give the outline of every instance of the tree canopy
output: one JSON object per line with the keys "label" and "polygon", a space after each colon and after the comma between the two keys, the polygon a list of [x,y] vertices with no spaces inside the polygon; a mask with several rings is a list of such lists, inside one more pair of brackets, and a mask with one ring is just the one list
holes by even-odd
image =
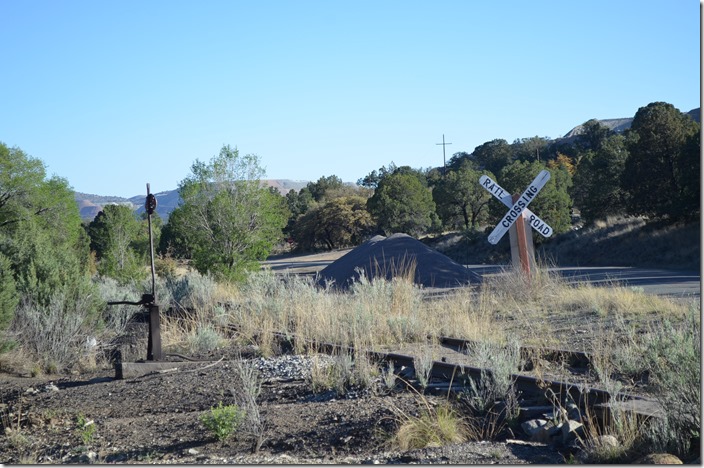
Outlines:
{"label": "tree canopy", "polygon": [[624,192],[621,187],[621,179],[628,152],[625,145],[625,136],[601,131],[602,139],[599,141],[595,139],[590,142],[588,150],[580,152],[580,162],[574,176],[574,184],[571,192],[576,205],[580,208],[582,218],[588,223],[613,215],[623,214],[625,210]]}
{"label": "tree canopy", "polygon": [[284,197],[275,194],[261,185],[264,173],[257,155],[241,155],[237,149],[226,145],[207,164],[198,160],[192,165],[191,174],[179,184],[179,191],[183,202],[172,214],[164,229],[170,238],[178,240],[180,250],[189,254],[195,267],[202,273],[210,272],[224,278],[237,279],[247,270],[258,268],[258,261],[266,258],[275,243],[282,238],[282,230],[289,216]]}
{"label": "tree canopy", "polygon": [[98,271],[101,275],[113,277],[124,283],[145,278],[147,274],[146,268],[147,248],[146,242],[140,242],[148,236],[146,226],[139,222],[130,208],[123,205],[106,205],[88,226],[87,230],[91,241],[90,245],[98,260]]}
{"label": "tree canopy", "polygon": [[19,291],[29,294],[44,304],[56,290],[73,287],[76,281],[87,274],[89,253],[87,238],[82,227],[78,209],[67,181],[56,176],[47,179],[43,162],[27,155],[18,148],[9,148],[0,142],[0,252],[10,259]]}
{"label": "tree canopy", "polygon": [[670,104],[662,102],[654,102],[638,110],[628,133],[627,147],[630,153],[626,159],[622,180],[622,187],[628,195],[627,202],[628,211],[632,214],[664,218],[683,219],[697,217],[700,211],[699,202],[700,143],[699,134],[700,125]]}
{"label": "tree canopy", "polygon": [[496,139],[485,143],[475,148],[472,157],[481,168],[495,174],[500,173],[501,169],[508,165],[514,160],[512,148],[504,139]]}
{"label": "tree canopy", "polygon": [[409,171],[398,171],[383,178],[376,189],[374,195],[368,200],[367,205],[370,212],[376,219],[379,229],[387,235],[398,232],[402,232],[414,236],[424,233],[438,220],[435,211],[435,203],[428,187],[423,184],[417,175]]}
{"label": "tree canopy", "polygon": [[[89,254],[88,239],[83,229],[77,205],[67,181],[57,176],[47,178],[43,162],[27,155],[19,148],[11,148],[0,142],[0,269],[0,287],[4,288],[0,300],[0,327],[7,326],[20,297],[40,307],[48,305],[55,295],[61,295],[69,300],[80,295],[90,296],[92,291],[89,272]],[[96,312],[96,308],[84,312],[90,317]]]}
{"label": "tree canopy", "polygon": [[476,170],[470,160],[465,160],[457,170],[450,170],[443,178],[439,179],[433,190],[433,198],[436,204],[438,214],[446,228],[465,229],[478,228],[480,223],[484,222],[488,213],[488,205],[491,195],[479,185],[479,178],[484,174],[494,177],[490,172]]}
{"label": "tree canopy", "polygon": [[333,249],[343,248],[360,244],[368,234],[372,232],[374,225],[372,218],[366,208],[366,198],[359,196],[346,196],[335,198],[320,206],[313,208],[301,216],[295,224],[292,233],[294,238],[301,248],[308,250],[320,248]]}

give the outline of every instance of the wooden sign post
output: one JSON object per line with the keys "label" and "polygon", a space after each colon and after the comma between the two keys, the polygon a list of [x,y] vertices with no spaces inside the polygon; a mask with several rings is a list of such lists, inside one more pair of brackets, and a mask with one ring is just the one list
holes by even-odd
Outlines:
{"label": "wooden sign post", "polygon": [[551,227],[527,208],[528,206],[550,178],[550,173],[543,169],[521,195],[512,195],[499,186],[495,181],[484,174],[480,179],[480,185],[502,202],[509,210],[489,236],[489,242],[496,245],[506,232],[510,232],[512,260],[514,266],[519,267],[530,278],[532,266],[535,262],[535,258],[531,231],[527,227],[528,225],[545,237],[549,237],[553,232]]}

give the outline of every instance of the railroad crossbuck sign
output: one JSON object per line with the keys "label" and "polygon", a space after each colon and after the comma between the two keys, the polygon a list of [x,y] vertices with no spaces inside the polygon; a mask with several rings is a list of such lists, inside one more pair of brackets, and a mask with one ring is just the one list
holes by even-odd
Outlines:
{"label": "railroad crossbuck sign", "polygon": [[488,239],[491,244],[497,244],[499,241],[517,220],[525,217],[528,221],[531,227],[547,238],[553,233],[553,229],[536,215],[530,211],[527,207],[550,178],[550,173],[546,170],[542,170],[538,175],[514,203],[512,196],[489,177],[484,174],[479,181],[481,186],[483,187],[503,203],[510,209],[490,234]]}

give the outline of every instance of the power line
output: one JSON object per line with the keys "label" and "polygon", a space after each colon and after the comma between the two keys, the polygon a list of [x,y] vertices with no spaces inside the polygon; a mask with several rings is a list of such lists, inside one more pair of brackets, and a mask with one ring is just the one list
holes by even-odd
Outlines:
{"label": "power line", "polygon": [[443,147],[443,177],[445,176],[446,170],[446,166],[445,147],[446,145],[450,145],[453,143],[446,143],[445,140],[444,133],[443,135],[443,141],[442,143],[438,143],[435,145],[442,145]]}

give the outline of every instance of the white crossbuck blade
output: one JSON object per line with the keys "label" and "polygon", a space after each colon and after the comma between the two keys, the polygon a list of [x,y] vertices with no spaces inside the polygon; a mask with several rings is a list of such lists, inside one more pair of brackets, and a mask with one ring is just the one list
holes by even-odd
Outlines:
{"label": "white crossbuck blade", "polygon": [[[496,198],[502,202],[506,206],[510,208],[513,206],[512,197],[509,192],[505,190],[489,177],[485,175],[482,175],[479,180],[481,186],[491,193]],[[532,212],[528,207],[523,210],[523,214],[527,219],[531,227],[546,238],[551,236],[553,233],[553,229],[544,221]]]}
{"label": "white crossbuck blade", "polygon": [[548,170],[543,170],[538,175],[520,196],[510,209],[490,234],[488,239],[491,244],[497,244],[498,242],[518,218],[522,218],[521,214],[524,210],[537,194],[544,186],[550,178],[550,174]]}

